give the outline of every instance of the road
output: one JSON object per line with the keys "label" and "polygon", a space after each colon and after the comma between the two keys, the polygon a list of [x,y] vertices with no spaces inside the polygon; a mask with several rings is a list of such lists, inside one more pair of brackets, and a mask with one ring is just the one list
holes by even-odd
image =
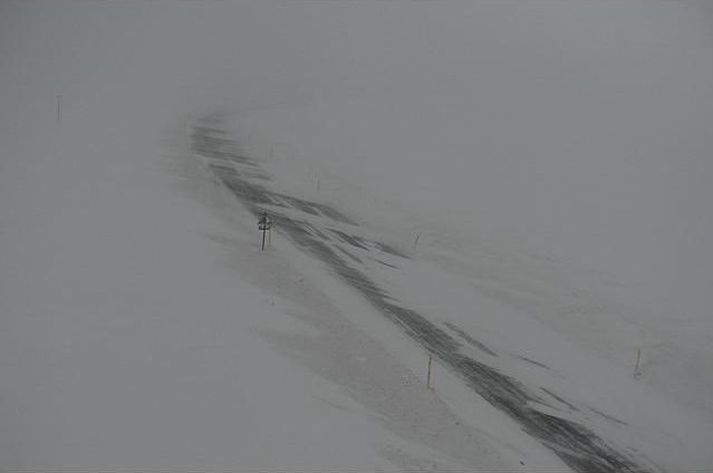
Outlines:
{"label": "road", "polygon": [[363,253],[386,253],[397,260],[409,258],[407,254],[383,242],[359,235],[357,224],[333,206],[295,197],[270,189],[271,177],[256,160],[240,155],[235,145],[218,123],[206,120],[191,128],[191,153],[203,161],[218,180],[257,218],[266,210],[270,213],[276,231],[288,239],[299,249],[324,263],[334,275],[357,291],[374,309],[399,327],[450,371],[458,375],[468,387],[495,407],[519,423],[524,431],[550,450],[574,471],[581,473],[654,472],[651,468],[601,437],[585,425],[537,410],[536,405],[547,405],[547,401],[516,379],[488,365],[486,356],[498,356],[487,345],[456,327],[449,327],[464,340],[487,354],[482,360],[462,353],[463,342],[429,320],[428,316],[407,307],[406,302],[397,300],[361,269]]}

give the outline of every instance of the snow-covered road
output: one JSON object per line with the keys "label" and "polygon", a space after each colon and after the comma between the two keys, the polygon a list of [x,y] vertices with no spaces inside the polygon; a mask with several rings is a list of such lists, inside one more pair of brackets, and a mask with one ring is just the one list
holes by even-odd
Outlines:
{"label": "snow-covered road", "polygon": [[[461,379],[470,389],[521,425],[523,430],[549,448],[567,465],[575,471],[582,473],[595,471],[612,473],[625,471],[640,472],[659,470],[647,458],[636,455],[633,446],[613,442],[602,437],[577,413],[581,412],[577,401],[568,402],[551,390],[557,388],[528,386],[511,375],[494,367],[491,361],[499,356],[471,334],[449,322],[438,325],[434,318],[411,308],[415,304],[394,297],[374,277],[367,275],[368,267],[381,266],[381,270],[392,274],[381,277],[398,277],[409,257],[406,253],[387,243],[364,236],[364,230],[342,212],[330,205],[289,195],[274,189],[273,177],[255,160],[240,154],[239,149],[221,123],[213,119],[203,119],[190,128],[191,151],[235,197],[257,218],[266,210],[273,220],[276,232],[290,240],[299,249],[324,264],[328,272],[352,288],[366,300],[374,310],[402,329],[415,342]],[[600,418],[620,427],[629,425],[606,412],[596,411]],[[463,346],[469,344],[477,348],[477,357],[464,351]],[[422,411],[417,405],[408,405],[411,414]],[[527,359],[531,363],[548,368],[536,360]],[[332,358],[334,352],[321,355]],[[360,382],[357,376],[349,384]],[[390,399],[398,407],[398,400]],[[347,346],[355,341],[345,341]]]}

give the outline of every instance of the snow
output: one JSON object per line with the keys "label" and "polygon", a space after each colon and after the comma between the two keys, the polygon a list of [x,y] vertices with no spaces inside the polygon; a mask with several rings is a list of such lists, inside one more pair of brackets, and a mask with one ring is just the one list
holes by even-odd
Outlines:
{"label": "snow", "polygon": [[[519,381],[541,399],[532,409],[581,424],[652,471],[703,470],[713,467],[713,331],[710,288],[713,284],[710,135],[713,107],[711,11],[704,3],[316,2],[6,2],[0,6],[0,457],[0,471],[66,469],[127,471],[150,470],[312,471],[565,470],[554,451],[470,389],[459,376],[435,359],[432,390],[425,387],[427,351],[335,275],[329,266],[300,249],[276,228],[270,249],[261,253],[255,218],[191,151],[191,130],[206,116],[218,116],[239,150],[273,178],[270,189],[339,208],[359,225],[328,224],[391,245],[409,257],[351,248],[362,273],[462,343],[464,353]],[[637,350],[642,353],[641,376],[633,376]]]}

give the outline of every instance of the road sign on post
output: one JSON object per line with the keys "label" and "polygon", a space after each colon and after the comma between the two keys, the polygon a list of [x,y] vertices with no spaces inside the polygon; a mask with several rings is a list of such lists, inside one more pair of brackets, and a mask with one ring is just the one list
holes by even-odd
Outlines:
{"label": "road sign on post", "polygon": [[268,231],[269,233],[271,229],[272,221],[264,210],[258,221],[258,227],[261,232],[262,230],[262,241],[261,250],[265,250],[266,234]]}

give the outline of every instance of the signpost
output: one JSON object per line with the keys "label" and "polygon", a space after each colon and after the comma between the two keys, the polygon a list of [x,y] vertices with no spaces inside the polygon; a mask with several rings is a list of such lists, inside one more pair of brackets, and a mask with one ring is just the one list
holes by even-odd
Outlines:
{"label": "signpost", "polygon": [[271,233],[271,229],[272,221],[264,210],[258,221],[258,227],[261,232],[262,230],[262,238],[261,251],[265,250],[266,237],[266,233]]}

